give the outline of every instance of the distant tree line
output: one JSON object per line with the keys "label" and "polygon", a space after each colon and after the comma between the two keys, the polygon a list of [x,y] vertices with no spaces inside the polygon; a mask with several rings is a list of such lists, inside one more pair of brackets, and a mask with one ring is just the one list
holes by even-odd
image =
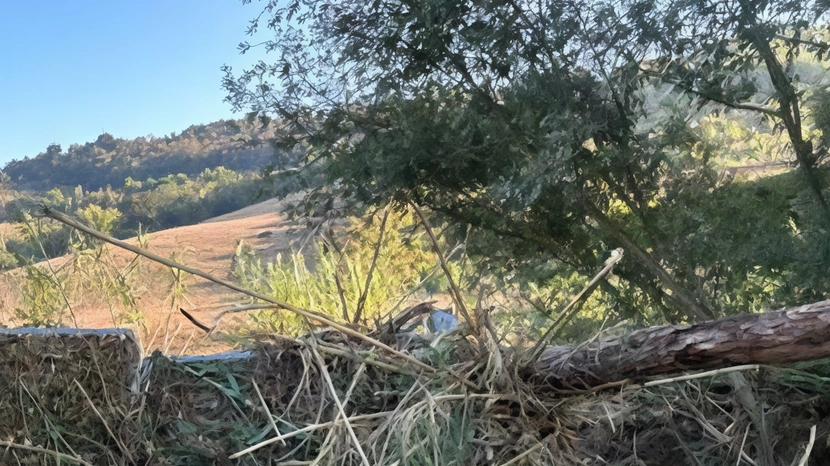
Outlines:
{"label": "distant tree line", "polygon": [[54,188],[45,192],[17,192],[4,206],[5,220],[16,225],[16,234],[3,238],[0,253],[0,268],[12,268],[49,257],[56,257],[72,251],[84,250],[93,246],[89,239],[65,226],[47,219],[37,218],[35,207],[41,203],[74,216],[101,232],[121,238],[135,236],[139,231],[148,232],[189,225],[245,207],[259,200],[261,177],[255,173],[241,173],[221,167],[207,168],[194,178],[184,174],[171,174],[158,179],[150,178],[144,181],[136,181],[128,178],[122,188],[115,189],[110,186],[93,191],[86,191],[80,185],[73,188]]}
{"label": "distant tree line", "polygon": [[[93,191],[111,186],[116,189],[121,188],[128,177],[135,180],[159,179],[171,174],[198,175],[207,168],[223,167],[236,171],[257,171],[269,163],[275,163],[274,149],[264,142],[280,131],[275,125],[266,126],[256,121],[232,120],[191,126],[180,133],[159,137],[150,136],[133,139],[116,138],[105,132],[93,142],[72,145],[66,150],[54,143],[36,157],[10,161],[3,171],[19,190],[47,191],[57,186],[71,187],[80,186],[86,191]],[[284,150],[276,159],[277,163],[290,164],[293,157]]]}

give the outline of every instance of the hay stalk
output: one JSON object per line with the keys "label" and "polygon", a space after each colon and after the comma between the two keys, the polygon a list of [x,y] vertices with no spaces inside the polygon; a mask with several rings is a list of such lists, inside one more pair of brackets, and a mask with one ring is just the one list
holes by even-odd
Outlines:
{"label": "hay stalk", "polygon": [[309,425],[291,432],[283,434],[277,436],[258,443],[229,456],[229,459],[236,459],[274,443],[281,442],[299,435],[309,433],[328,428],[335,427],[346,422],[354,423],[359,421],[376,419],[391,416],[394,412],[382,412],[355,416],[344,418],[339,418],[333,421]]}
{"label": "hay stalk", "polygon": [[[343,419],[347,430],[360,456],[364,466],[371,466],[366,455],[361,446],[359,441],[345,412],[344,405],[337,395],[336,390],[329,374],[325,361],[316,348],[316,344],[312,344],[311,349],[319,365],[321,373],[327,385],[333,400],[338,410],[338,415]],[[365,365],[361,365],[358,371],[360,374],[365,369]],[[353,389],[358,377],[356,376],[351,388]],[[346,401],[348,401],[348,393]]]}
{"label": "hay stalk", "polygon": [[[264,412],[268,418],[270,424],[276,435],[280,436],[281,434],[275,421],[270,409],[267,404],[260,390],[256,380],[252,379],[251,381],[254,388],[261,404]],[[286,444],[284,440],[281,442],[284,446]]]}
{"label": "hay stalk", "polygon": [[501,464],[501,466],[509,466],[518,463],[522,459],[528,456],[540,447],[544,445],[541,443],[537,443],[537,444],[518,455],[512,459],[506,462]]}
{"label": "hay stalk", "polygon": [[73,379],[73,381],[80,390],[93,411],[103,424],[107,432],[115,442],[118,447],[130,463],[135,463],[130,452],[117,436],[114,434],[105,418],[101,414],[92,400],[77,379]]}
{"label": "hay stalk", "polygon": [[699,378],[712,377],[723,374],[740,371],[758,370],[761,367],[757,364],[751,364],[747,365],[735,366],[727,368],[724,368],[692,374],[682,376],[666,378],[650,381],[643,384],[643,387],[650,387],[677,382],[697,379]]}

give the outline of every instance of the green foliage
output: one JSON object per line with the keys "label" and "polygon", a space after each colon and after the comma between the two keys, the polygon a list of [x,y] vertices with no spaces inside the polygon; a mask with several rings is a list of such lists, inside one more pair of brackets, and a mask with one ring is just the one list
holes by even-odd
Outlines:
{"label": "green foliage", "polygon": [[67,306],[60,281],[52,274],[34,265],[25,266],[26,278],[22,288],[23,306],[14,310],[16,317],[27,325],[36,326],[55,326],[61,323]]}
{"label": "green foliage", "polygon": [[126,266],[114,264],[106,247],[99,246],[98,248],[78,250],[68,263],[55,270],[49,264],[29,265],[23,267],[26,275],[22,287],[22,306],[15,309],[15,315],[23,324],[35,326],[60,325],[65,323],[67,311],[71,311],[71,303],[92,300],[97,300],[109,309],[113,327],[143,322],[143,317],[138,307],[138,287],[136,281],[141,274],[137,257]]}
{"label": "green foliage", "polygon": [[821,142],[826,147],[830,147],[830,91],[825,87],[817,90],[811,95],[810,104],[811,115],[816,128],[821,131]]}
{"label": "green foliage", "polygon": [[[826,232],[830,226],[826,175],[818,143],[823,123],[822,76],[826,75],[827,18],[820,2],[682,1],[663,3],[649,1],[545,3],[508,3],[485,0],[457,3],[427,0],[402,4],[323,0],[279,2],[267,1],[262,19],[274,36],[264,46],[281,53],[271,61],[234,75],[228,67],[224,85],[234,106],[253,110],[252,118],[282,117],[287,129],[275,141],[282,147],[307,147],[307,181],[312,189],[309,213],[333,196],[355,207],[412,200],[464,227],[469,252],[483,276],[543,289],[570,288],[597,272],[605,252],[623,246],[627,259],[617,267],[615,279],[603,286],[602,304],[617,318],[637,316],[648,321],[703,319],[731,312],[750,311],[821,296],[828,285],[808,269],[826,270]],[[734,168],[734,164],[789,162],[799,171],[762,181]],[[814,99],[813,112],[803,112],[808,98]]]}
{"label": "green foliage", "polygon": [[24,213],[18,226],[23,241],[19,244],[7,242],[7,247],[27,260],[31,260],[59,256],[68,252],[72,241],[70,228],[49,219],[31,217],[28,213]]}
{"label": "green foliage", "polygon": [[69,252],[92,248],[96,245],[86,236],[51,220],[34,218],[30,213],[34,205],[43,204],[64,212],[73,213],[89,226],[108,235],[122,237],[135,235],[142,225],[155,229],[163,229],[192,224],[248,206],[255,201],[259,182],[256,176],[237,172],[220,166],[203,170],[198,176],[192,178],[184,174],[173,174],[141,182],[128,179],[123,190],[114,189],[110,186],[94,191],[86,191],[81,185],[71,189],[54,188],[40,195],[32,194],[10,201],[5,210],[18,223],[19,235],[5,241],[7,251],[25,261],[59,256]]}
{"label": "green foliage", "polygon": [[[144,316],[140,309],[138,303],[140,291],[139,282],[147,272],[142,269],[137,255],[125,266],[115,265],[111,260],[111,256],[107,248],[100,247],[96,249],[88,249],[76,255],[69,269],[65,271],[74,298],[82,298],[81,294],[92,291],[97,299],[107,306],[114,326],[119,327],[129,324],[144,324]],[[148,243],[144,242],[141,247],[146,248]]]}
{"label": "green foliage", "polygon": [[84,221],[89,226],[105,234],[110,235],[114,232],[122,216],[121,212],[115,208],[109,208],[103,209],[99,206],[95,204],[91,204],[77,211],[77,216]]}
{"label": "green foliage", "polygon": [[8,251],[4,245],[0,251],[0,269],[8,269],[15,268],[19,265],[17,257],[13,254]]}
{"label": "green foliage", "polygon": [[[259,291],[296,306],[348,321],[352,320],[366,288],[366,283],[380,235],[379,220],[371,216],[365,226],[360,219],[351,219],[352,225],[363,225],[350,231],[342,248],[335,248],[331,242],[317,243],[317,253],[311,258],[297,252],[287,257],[278,255],[275,261],[263,267],[248,246],[240,242],[234,261],[233,273],[245,287]],[[414,236],[399,231],[413,219],[391,213],[369,286],[363,302],[362,316],[371,323],[377,317],[393,311],[437,262],[420,235]],[[251,314],[256,325],[269,331],[296,334],[304,329],[303,320],[294,314],[270,310]]]}
{"label": "green foliage", "polygon": [[126,221],[132,228],[136,228],[138,223],[151,226],[156,229],[162,229],[197,223],[203,220],[239,209],[253,203],[258,186],[255,178],[238,173],[220,166],[214,169],[208,168],[193,179],[184,174],[168,175],[157,179],[149,179],[142,183],[131,181],[129,195],[122,204],[127,217]]}

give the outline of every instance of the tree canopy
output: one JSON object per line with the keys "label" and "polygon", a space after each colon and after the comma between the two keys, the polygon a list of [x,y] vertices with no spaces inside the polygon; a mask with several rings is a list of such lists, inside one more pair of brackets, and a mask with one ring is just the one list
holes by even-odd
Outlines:
{"label": "tree canopy", "polygon": [[[545,2],[473,0],[392,0],[386,1],[270,0],[250,26],[251,35],[264,28],[272,36],[262,44],[274,59],[238,72],[225,67],[228,101],[265,121],[278,118],[287,128],[277,142],[286,148],[306,148],[305,174],[319,188],[311,196],[337,196],[357,206],[395,202],[415,202],[472,231],[467,246],[482,268],[502,277],[545,283],[560,275],[596,271],[605,252],[622,246],[629,257],[617,270],[619,280],[603,285],[613,308],[621,316],[642,315],[670,321],[710,318],[721,314],[754,310],[823,297],[830,283],[821,271],[830,265],[830,209],[828,205],[825,130],[830,130],[826,53],[830,50],[826,0],[794,1],[707,0],[653,1],[550,0]],[[738,167],[751,164],[761,167],[753,173]]]}

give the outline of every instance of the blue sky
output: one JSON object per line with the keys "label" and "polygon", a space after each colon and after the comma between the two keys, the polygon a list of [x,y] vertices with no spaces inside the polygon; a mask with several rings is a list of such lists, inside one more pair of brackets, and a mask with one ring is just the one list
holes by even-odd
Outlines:
{"label": "blue sky", "polygon": [[247,39],[245,33],[248,22],[258,14],[262,3],[244,5],[238,0],[141,0],[133,1],[107,0],[25,0],[0,2],[0,168],[12,159],[35,156],[54,141],[66,149],[70,144],[94,141],[104,130],[116,137],[131,138],[152,134],[159,136],[180,131],[191,125],[235,117],[229,105],[222,102],[225,95],[221,88],[221,65],[228,64],[239,70],[253,58],[238,54],[237,44]]}

